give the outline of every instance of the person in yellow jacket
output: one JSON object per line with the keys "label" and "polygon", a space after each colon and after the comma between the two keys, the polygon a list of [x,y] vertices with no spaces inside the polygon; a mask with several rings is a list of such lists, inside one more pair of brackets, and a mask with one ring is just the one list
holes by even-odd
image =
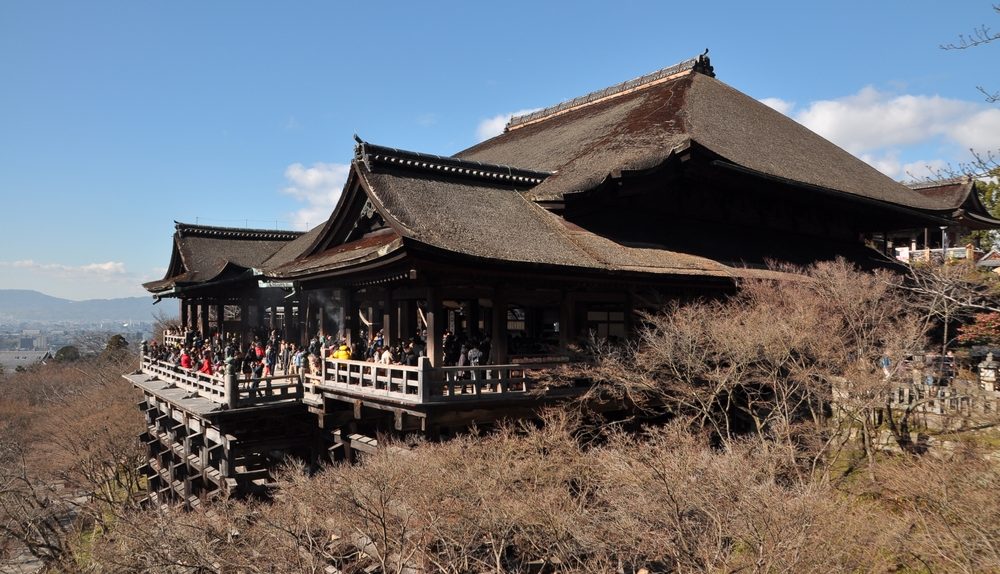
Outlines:
{"label": "person in yellow jacket", "polygon": [[333,358],[337,360],[349,360],[351,357],[351,353],[347,345],[340,345],[338,349],[333,353]]}

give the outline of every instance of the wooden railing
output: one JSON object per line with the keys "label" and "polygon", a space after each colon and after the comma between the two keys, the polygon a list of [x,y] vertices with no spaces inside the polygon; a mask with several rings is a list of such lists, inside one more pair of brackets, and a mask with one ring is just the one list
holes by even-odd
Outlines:
{"label": "wooden railing", "polygon": [[952,247],[945,250],[940,248],[913,250],[906,248],[899,251],[898,258],[911,262],[935,259],[940,261],[943,257],[947,259],[965,259],[970,258],[977,259],[983,255],[983,251],[976,249],[971,249],[964,247]]}
{"label": "wooden railing", "polygon": [[421,358],[420,366],[382,365],[370,362],[327,358],[320,363],[320,372],[305,375],[306,379],[312,383],[361,395],[380,397],[389,397],[408,402],[424,403],[427,396],[424,384],[429,378],[430,366],[426,358]]}
{"label": "wooden railing", "polygon": [[231,378],[221,373],[208,374],[182,368],[144,355],[141,359],[141,370],[160,379],[199,396],[228,406],[230,408],[242,408],[260,406],[271,403],[301,400],[303,395],[301,380],[298,375],[283,375],[262,377],[256,381],[244,379],[238,374]]}
{"label": "wooden railing", "polygon": [[185,336],[183,335],[164,332],[162,336],[163,338],[163,343],[166,345],[171,345],[184,346],[185,342]]}
{"label": "wooden railing", "polygon": [[524,396],[537,389],[537,372],[554,367],[557,363],[545,363],[466,366],[450,366],[433,369],[426,357],[420,357],[418,366],[388,365],[362,361],[344,360],[328,358],[321,362],[320,372],[304,375],[307,381],[327,389],[338,390],[361,396],[383,397],[409,403],[435,403],[468,400],[485,400],[511,398],[519,395]]}

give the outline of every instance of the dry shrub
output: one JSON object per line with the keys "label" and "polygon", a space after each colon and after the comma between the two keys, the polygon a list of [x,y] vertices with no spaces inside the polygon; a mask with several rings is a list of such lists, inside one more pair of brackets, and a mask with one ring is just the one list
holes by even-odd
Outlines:
{"label": "dry shrub", "polygon": [[895,364],[922,347],[926,325],[911,308],[899,287],[901,278],[888,273],[861,273],[843,261],[819,263],[787,281],[747,281],[737,295],[727,300],[674,305],[663,312],[645,315],[638,343],[628,350],[609,350],[587,374],[601,381],[588,398],[611,394],[654,412],[670,411],[690,422],[696,428],[709,430],[724,443],[749,432],[757,435],[763,443],[774,442],[788,455],[814,466],[822,460],[832,460],[839,432],[830,432],[829,416],[836,389],[841,424],[861,427],[865,451],[873,454],[875,413],[884,408],[892,385],[879,368],[880,358],[889,357]]}
{"label": "dry shrub", "polygon": [[94,551],[94,570],[122,572],[321,572],[329,565],[346,572],[529,572],[736,571],[891,571],[909,523],[882,511],[879,500],[840,493],[827,483],[803,484],[785,481],[787,458],[752,438],[732,441],[724,450],[713,449],[705,438],[678,424],[651,430],[640,437],[616,432],[600,445],[581,445],[572,418],[551,416],[543,428],[509,427],[486,437],[463,436],[444,444],[424,444],[407,453],[388,447],[352,466],[334,466],[312,477],[293,470],[282,475],[280,493],[273,504],[232,502],[188,513],[152,511],[118,521]]}
{"label": "dry shrub", "polygon": [[132,507],[140,489],[137,467],[144,457],[137,438],[142,429],[141,418],[134,407],[138,397],[121,375],[123,368],[121,357],[114,359],[103,358],[66,365],[45,365],[7,378],[4,382],[5,399],[0,410],[0,452],[0,531],[3,535],[2,543],[12,552],[19,545],[58,570],[70,570],[83,537]]}
{"label": "dry shrub", "polygon": [[876,486],[859,485],[859,495],[878,498],[887,510],[887,518],[909,526],[909,534],[901,553],[910,565],[931,571],[979,573],[1000,571],[1000,507],[996,503],[996,494],[1000,489],[1000,471],[994,458],[984,457],[979,450],[959,446],[956,452],[942,456],[930,456],[918,458],[899,458],[878,467]]}

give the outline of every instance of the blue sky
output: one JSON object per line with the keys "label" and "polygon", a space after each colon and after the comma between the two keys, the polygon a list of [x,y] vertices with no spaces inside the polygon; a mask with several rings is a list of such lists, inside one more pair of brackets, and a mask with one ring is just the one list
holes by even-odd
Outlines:
{"label": "blue sky", "polygon": [[1000,42],[965,51],[944,51],[938,47],[984,23],[1000,30],[1000,17],[987,2],[884,1],[880,2],[504,2],[63,2],[14,0],[0,3],[0,233],[0,288],[26,288],[73,299],[144,295],[140,282],[161,277],[168,261],[173,220],[217,225],[296,228],[319,224],[332,209],[352,154],[353,133],[378,144],[451,155],[485,137],[512,112],[542,107],[676,63],[709,48],[718,79],[785,112],[899,180],[930,165],[968,160],[968,148],[1000,150],[1000,105],[985,104],[975,86],[995,81]]}

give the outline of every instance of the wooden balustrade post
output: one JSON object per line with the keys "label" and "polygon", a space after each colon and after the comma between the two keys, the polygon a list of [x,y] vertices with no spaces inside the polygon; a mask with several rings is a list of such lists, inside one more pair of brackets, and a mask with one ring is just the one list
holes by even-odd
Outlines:
{"label": "wooden balustrade post", "polygon": [[322,346],[320,352],[321,352],[320,359],[320,378],[324,385],[327,379],[326,374],[326,364],[327,350],[325,346]]}
{"label": "wooden balustrade post", "polygon": [[226,403],[229,409],[233,409],[237,408],[239,399],[238,382],[238,375],[235,368],[231,365],[227,365],[226,373],[225,396]]}
{"label": "wooden balustrade post", "polygon": [[427,401],[431,395],[431,380],[432,366],[429,357],[423,356],[418,358],[418,399],[422,402]]}

